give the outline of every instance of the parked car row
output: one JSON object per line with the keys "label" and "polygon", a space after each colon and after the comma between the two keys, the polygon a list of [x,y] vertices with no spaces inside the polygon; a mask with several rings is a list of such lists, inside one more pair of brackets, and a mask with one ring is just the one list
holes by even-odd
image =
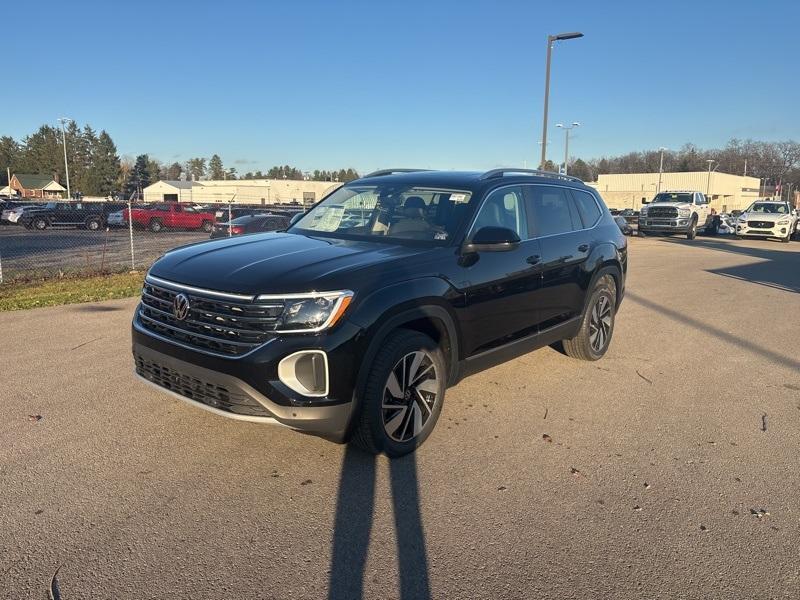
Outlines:
{"label": "parked car row", "polygon": [[[167,202],[155,204],[136,203],[129,208],[127,203],[66,201],[40,203],[3,201],[0,205],[0,218],[3,224],[17,224],[32,230],[42,231],[51,228],[78,228],[94,231],[110,227],[128,227],[130,221],[134,227],[159,232],[165,229],[198,230],[215,235],[236,235],[258,231],[271,231],[287,227],[291,216],[303,210],[290,207],[277,209],[262,206],[250,207],[244,206],[222,207],[218,205],[207,206]],[[246,221],[229,224],[229,220],[235,221],[240,218],[251,218]]]}

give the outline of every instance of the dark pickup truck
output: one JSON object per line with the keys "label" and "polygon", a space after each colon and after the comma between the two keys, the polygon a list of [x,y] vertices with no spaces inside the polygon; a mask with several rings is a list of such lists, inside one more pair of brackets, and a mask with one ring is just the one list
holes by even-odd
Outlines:
{"label": "dark pickup truck", "polygon": [[127,205],[119,203],[51,202],[39,209],[27,211],[20,218],[18,223],[29,229],[42,230],[52,227],[77,227],[95,231],[105,227],[108,214],[120,210]]}

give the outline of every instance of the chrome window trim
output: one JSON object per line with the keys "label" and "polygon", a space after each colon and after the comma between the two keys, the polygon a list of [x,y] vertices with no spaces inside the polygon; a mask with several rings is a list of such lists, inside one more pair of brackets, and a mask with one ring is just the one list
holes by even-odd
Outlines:
{"label": "chrome window trim", "polygon": [[[473,233],[473,228],[479,212],[482,208],[484,203],[493,192],[507,187],[522,186],[540,186],[555,187],[561,189],[571,190],[574,189],[568,186],[550,183],[517,182],[508,184],[491,189],[482,200],[480,205],[474,214],[464,241],[468,240]],[[530,240],[537,240],[574,233],[582,231],[589,231],[595,229],[601,224],[604,212],[604,206],[599,203],[597,197],[592,191],[584,190],[577,190],[587,192],[593,197],[601,212],[601,216],[593,226],[577,229],[571,231],[545,235],[529,237],[525,240],[521,240],[523,243]],[[527,206],[525,210],[527,216]]]}

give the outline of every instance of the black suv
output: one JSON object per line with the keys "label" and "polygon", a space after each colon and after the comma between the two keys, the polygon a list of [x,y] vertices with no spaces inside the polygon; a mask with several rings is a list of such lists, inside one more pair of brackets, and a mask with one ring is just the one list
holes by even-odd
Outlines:
{"label": "black suv", "polygon": [[274,422],[341,442],[351,440],[370,452],[401,456],[419,446],[432,431],[442,408],[446,388],[461,378],[546,345],[560,344],[567,356],[596,361],[606,353],[624,290],[627,265],[627,242],[596,191],[574,178],[538,171],[498,169],[483,173],[394,170],[378,171],[335,190],[306,214],[297,216],[288,231],[221,239],[178,248],[165,254],[150,268],[132,327],[135,368],[139,377],[195,405],[232,418],[261,422]]}

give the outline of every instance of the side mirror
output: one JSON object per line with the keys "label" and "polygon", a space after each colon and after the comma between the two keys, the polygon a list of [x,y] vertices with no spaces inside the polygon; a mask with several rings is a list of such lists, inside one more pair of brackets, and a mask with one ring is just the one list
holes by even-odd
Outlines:
{"label": "side mirror", "polygon": [[644,205],[649,204],[650,201],[646,200],[642,200],[641,204]]}
{"label": "side mirror", "polygon": [[306,214],[302,212],[299,212],[292,216],[289,222],[289,227],[293,226],[299,220]]}
{"label": "side mirror", "polygon": [[502,227],[487,226],[480,229],[475,233],[471,240],[464,244],[461,251],[466,254],[481,252],[499,252],[512,250],[518,247],[521,241],[517,233],[510,229]]}

